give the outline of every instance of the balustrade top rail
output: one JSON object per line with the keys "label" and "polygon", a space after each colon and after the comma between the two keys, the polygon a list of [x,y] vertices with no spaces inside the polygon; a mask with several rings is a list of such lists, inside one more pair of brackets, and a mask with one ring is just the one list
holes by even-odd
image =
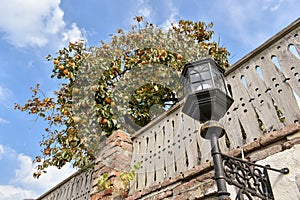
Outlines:
{"label": "balustrade top rail", "polygon": [[[231,94],[234,100],[233,104],[225,115],[221,120],[226,130],[226,139],[222,137],[222,152],[240,147],[262,136],[268,132],[277,130],[285,126],[299,121],[300,117],[300,111],[296,97],[300,96],[300,61],[299,57],[300,53],[300,18],[240,60],[225,72],[225,76]],[[201,124],[182,113],[181,108],[184,102],[182,101],[138,131],[133,136],[133,153],[132,164],[138,162],[142,163],[141,168],[138,172],[131,192],[140,190],[155,183],[161,182],[165,179],[170,178],[209,160],[210,160],[210,146],[209,142],[202,139],[198,134]]]}

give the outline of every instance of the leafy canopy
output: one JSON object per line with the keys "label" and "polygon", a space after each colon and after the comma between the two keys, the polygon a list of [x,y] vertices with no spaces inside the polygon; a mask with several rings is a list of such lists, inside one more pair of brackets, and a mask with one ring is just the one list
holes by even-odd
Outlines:
{"label": "leafy canopy", "polygon": [[40,156],[36,156],[37,170],[34,176],[38,177],[50,166],[62,167],[69,161],[76,167],[83,168],[91,165],[95,158],[103,137],[120,128],[128,132],[133,132],[146,124],[176,103],[183,95],[179,77],[185,63],[206,57],[211,57],[219,64],[225,68],[229,66],[227,57],[230,53],[223,47],[219,47],[218,43],[212,40],[213,33],[212,29],[213,23],[196,22],[181,20],[177,23],[172,25],[166,30],[147,22],[143,22],[143,17],[136,17],[137,25],[131,26],[131,31],[125,32],[119,28],[115,34],[110,35],[110,41],[102,41],[99,46],[87,47],[85,41],[71,43],[66,47],[58,51],[56,57],[49,55],[45,58],[53,62],[53,71],[51,78],[61,80],[54,98],[45,96],[40,88],[39,83],[36,87],[31,88],[32,94],[31,98],[23,105],[16,104],[15,108],[29,114],[38,116],[46,121],[48,125],[40,145],[42,148]]}

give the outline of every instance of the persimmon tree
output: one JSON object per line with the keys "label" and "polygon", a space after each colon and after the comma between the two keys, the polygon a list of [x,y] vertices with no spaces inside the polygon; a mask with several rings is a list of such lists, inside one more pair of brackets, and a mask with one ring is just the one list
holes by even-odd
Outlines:
{"label": "persimmon tree", "polygon": [[37,170],[33,177],[38,177],[50,166],[62,167],[70,161],[74,167],[85,168],[93,163],[102,138],[111,134],[114,130],[121,129],[131,132],[145,125],[176,103],[184,96],[179,77],[185,63],[206,57],[211,57],[219,64],[225,68],[229,66],[228,61],[229,52],[224,47],[220,47],[213,39],[212,23],[196,22],[182,20],[173,24],[166,30],[147,22],[143,22],[143,17],[135,17],[137,25],[132,25],[130,30],[125,32],[119,28],[115,34],[110,35],[110,40],[102,41],[98,46],[86,47],[86,41],[72,43],[57,52],[56,56],[47,55],[47,59],[53,62],[53,71],[51,78],[61,80],[54,94],[55,97],[48,97],[43,94],[39,84],[35,87],[31,88],[32,94],[31,98],[23,105],[16,104],[15,108],[31,115],[35,115],[47,122],[48,126],[40,144],[42,148],[41,155],[37,156],[34,161],[37,162]]}

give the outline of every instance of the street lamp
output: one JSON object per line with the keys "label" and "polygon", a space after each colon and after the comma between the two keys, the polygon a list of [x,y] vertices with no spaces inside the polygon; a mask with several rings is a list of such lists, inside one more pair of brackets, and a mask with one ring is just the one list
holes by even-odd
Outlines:
{"label": "street lamp", "polygon": [[222,125],[218,122],[224,115],[232,104],[233,100],[230,96],[227,89],[224,78],[224,69],[218,65],[215,61],[210,58],[207,58],[202,60],[186,64],[182,73],[182,80],[185,90],[185,101],[182,112],[195,119],[203,123],[200,131],[201,137],[210,140],[211,146],[211,154],[213,159],[215,174],[215,179],[217,186],[218,200],[230,200],[229,194],[226,187],[226,182],[240,188],[236,198],[243,199],[244,195],[251,200],[253,195],[254,196],[264,199],[274,199],[271,186],[268,175],[267,170],[271,170],[285,174],[289,173],[289,169],[285,168],[279,170],[272,168],[269,166],[263,166],[248,162],[241,159],[222,154],[219,147],[218,139],[222,137],[225,133],[225,130]]}

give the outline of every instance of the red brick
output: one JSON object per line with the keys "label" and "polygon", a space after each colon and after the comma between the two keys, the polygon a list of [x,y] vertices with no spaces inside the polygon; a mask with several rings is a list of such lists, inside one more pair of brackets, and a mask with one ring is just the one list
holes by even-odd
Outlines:
{"label": "red brick", "polygon": [[134,200],[140,198],[142,196],[142,192],[141,191],[137,191],[139,192],[136,192],[130,196],[125,199],[126,200]]}
{"label": "red brick", "polygon": [[211,189],[215,186],[215,181],[212,179],[206,179],[206,180],[201,182],[200,184],[195,187],[193,187],[186,193],[185,194],[191,198],[189,199],[196,199],[203,198],[203,197],[208,195],[215,194],[216,191]]}
{"label": "red brick", "polygon": [[93,168],[101,169],[99,168],[105,167],[105,166],[102,161],[100,162],[99,162],[93,166],[95,167]]}
{"label": "red brick", "polygon": [[126,151],[131,152],[133,151],[133,147],[132,143],[131,143],[121,140],[117,139],[119,140],[116,140],[113,144],[114,146],[118,146],[122,148],[122,149]]}
{"label": "red brick", "polygon": [[114,191],[114,188],[110,187],[112,188],[105,189],[103,192],[103,196],[105,196],[112,195]]}
{"label": "red brick", "polygon": [[188,198],[187,194],[180,194],[175,196],[171,199],[178,200],[187,200]]}
{"label": "red brick", "polygon": [[261,149],[259,149],[259,150],[252,153],[248,156],[247,155],[247,159],[248,157],[250,162],[253,162],[267,158],[267,157],[275,154],[282,151],[282,146],[280,144],[274,145],[267,148]]}
{"label": "red brick", "polygon": [[294,145],[300,144],[300,138],[295,138],[295,139],[288,141],[284,143],[283,142],[282,148],[283,146],[283,150],[292,148]]}
{"label": "red brick", "polygon": [[173,192],[175,195],[183,193],[187,191],[190,187],[194,186],[197,181],[194,179],[193,179],[188,182],[182,184],[178,186],[173,189]]}
{"label": "red brick", "polygon": [[215,174],[213,170],[212,172],[209,172],[202,175],[196,178],[196,180],[200,182],[205,180],[208,179],[213,179]]}
{"label": "red brick", "polygon": [[126,164],[130,164],[131,162],[131,157],[126,156],[122,154],[116,154],[111,157],[112,161],[124,162]]}
{"label": "red brick", "polygon": [[172,196],[173,192],[172,194],[172,191],[168,190],[167,191],[163,191],[156,194],[152,196],[144,198],[146,199],[144,200],[157,200],[166,199],[168,197]]}
{"label": "red brick", "polygon": [[98,200],[102,199],[102,195],[99,193],[95,194],[90,197],[90,200]]}
{"label": "red brick", "polygon": [[[109,173],[111,169],[110,167],[105,167],[101,168],[98,172],[98,175],[103,175],[105,173]],[[96,177],[94,175],[93,173],[93,177]]]}
{"label": "red brick", "polygon": [[130,169],[130,163],[127,163],[115,161],[109,164],[111,165],[109,167],[116,170],[123,171]]}
{"label": "red brick", "polygon": [[245,154],[246,153],[251,152],[260,148],[261,148],[261,144],[260,144],[259,140],[255,140],[255,141],[248,143],[243,146],[243,150]]}
{"label": "red brick", "polygon": [[213,166],[212,162],[207,162],[203,163],[188,171],[183,173],[183,177],[186,178],[192,176],[198,175],[206,172],[211,170],[212,168],[213,170]]}
{"label": "red brick", "polygon": [[167,186],[171,184],[179,181],[183,179],[183,178],[182,174],[178,174],[180,175],[175,176],[170,179],[167,179],[162,182],[161,185],[163,187]]}
{"label": "red brick", "polygon": [[242,151],[242,149],[241,148],[237,148],[232,150],[231,150],[225,153],[227,155],[236,157],[240,155]]}
{"label": "red brick", "polygon": [[264,136],[263,136],[259,139],[260,143],[262,146],[266,146],[267,145],[275,142],[283,138],[296,132],[300,130],[300,127],[298,123],[294,123],[296,124],[293,124],[286,126],[279,130],[272,132],[269,133]]}
{"label": "red brick", "polygon": [[120,130],[117,131],[113,133],[112,134],[108,139],[107,137],[106,144],[110,143],[114,141],[118,138],[120,138],[125,141],[131,142],[131,140],[130,136],[126,133]]}
{"label": "red brick", "polygon": [[160,183],[155,183],[157,184],[154,184],[148,187],[144,188],[142,192],[142,196],[144,196],[148,194],[161,188],[161,187]]}
{"label": "red brick", "polygon": [[104,159],[109,159],[110,161],[110,157],[114,154],[117,153],[121,154],[123,151],[123,149],[122,148],[118,146],[115,146],[109,149],[104,149],[106,150],[102,152],[101,157]]}

